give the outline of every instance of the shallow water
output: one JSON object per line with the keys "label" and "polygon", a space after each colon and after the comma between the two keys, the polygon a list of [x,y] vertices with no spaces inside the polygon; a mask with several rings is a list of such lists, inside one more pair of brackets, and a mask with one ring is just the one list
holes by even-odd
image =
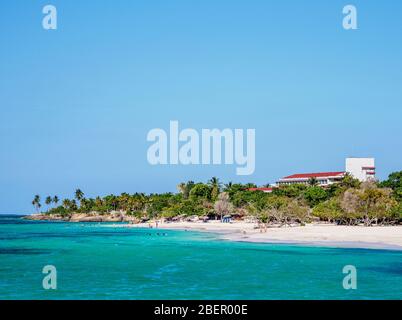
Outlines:
{"label": "shallow water", "polygon": [[[402,299],[402,251],[329,248],[230,242],[221,240],[212,234],[193,232],[122,228],[111,228],[95,223],[70,223],[25,221],[16,216],[0,216],[0,299]],[[57,269],[57,290],[45,290],[42,286],[42,267],[53,264]],[[344,276],[342,270],[345,265],[354,265],[357,269],[357,290],[344,290],[342,284]]]}

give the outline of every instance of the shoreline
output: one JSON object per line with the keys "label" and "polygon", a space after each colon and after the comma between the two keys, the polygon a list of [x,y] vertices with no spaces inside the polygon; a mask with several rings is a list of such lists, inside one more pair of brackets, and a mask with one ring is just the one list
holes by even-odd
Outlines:
{"label": "shoreline", "polygon": [[22,219],[56,222],[85,223],[103,223],[103,227],[128,228],[143,228],[148,229],[150,224],[153,228],[152,230],[174,230],[203,232],[216,234],[219,240],[256,243],[277,244],[322,247],[367,249],[386,250],[393,250],[402,251],[402,225],[396,226],[374,226],[370,227],[360,226],[342,226],[326,223],[312,223],[305,226],[279,227],[270,226],[263,230],[259,229],[257,223],[238,221],[227,223],[222,223],[218,220],[211,220],[207,222],[188,222],[184,221],[170,222],[163,222],[159,221],[157,229],[155,221],[141,223],[136,220],[129,217],[118,214],[106,215],[98,215],[74,214],[69,219],[59,216],[49,216],[41,214],[25,216]]}
{"label": "shoreline", "polygon": [[[212,221],[207,223],[197,222],[181,222],[159,223],[157,229],[154,222],[152,230],[171,230],[203,232],[217,234],[219,239],[223,240],[241,242],[293,245],[320,247],[347,248],[364,249],[391,250],[402,251],[402,226],[384,226],[374,227],[352,226],[340,226],[329,224],[309,224],[305,226],[286,227],[278,228],[269,227],[266,232],[262,232],[258,229],[255,229],[256,224],[243,222],[223,223],[219,221]],[[122,224],[104,225],[104,227],[133,228],[149,228],[149,223],[141,223],[139,224]]]}

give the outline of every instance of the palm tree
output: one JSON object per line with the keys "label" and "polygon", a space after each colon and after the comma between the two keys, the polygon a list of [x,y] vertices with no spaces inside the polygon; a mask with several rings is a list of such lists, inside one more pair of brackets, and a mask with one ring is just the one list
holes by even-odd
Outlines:
{"label": "palm tree", "polygon": [[208,182],[208,184],[212,187],[218,187],[220,190],[221,183],[220,183],[218,178],[216,177],[212,177]]}
{"label": "palm tree", "polygon": [[178,185],[177,184],[177,188],[180,194],[182,194],[184,199],[188,199],[189,197],[190,192],[193,187],[194,187],[195,183],[192,181],[188,181],[187,183],[183,183],[183,182]]}
{"label": "palm tree", "polygon": [[[80,189],[76,189],[75,194],[75,199],[80,203],[80,207],[82,206],[85,201],[84,194]],[[76,204],[75,200],[73,200],[75,203]]]}
{"label": "palm tree", "polygon": [[57,195],[56,194],[53,198],[53,200],[52,200],[55,205],[56,207],[59,201],[59,199]]}
{"label": "palm tree", "polygon": [[123,193],[119,196],[119,200],[120,206],[123,211],[127,211],[130,197],[131,196],[127,193]]}
{"label": "palm tree", "polygon": [[[49,207],[49,206],[52,202],[52,197],[51,196],[47,196],[45,200],[45,204]],[[49,211],[49,208],[48,209]]]}
{"label": "palm tree", "polygon": [[359,188],[361,183],[360,182],[359,180],[354,178],[350,173],[346,173],[342,180],[340,184],[340,186],[346,188],[344,189],[355,188]]}
{"label": "palm tree", "polygon": [[117,210],[118,202],[118,198],[114,195],[112,194],[105,197],[104,196],[105,203],[108,208],[108,212],[110,210],[116,211]]}
{"label": "palm tree", "polygon": [[102,200],[98,195],[95,200],[95,204],[97,207],[101,207],[103,205],[103,201]]}
{"label": "palm tree", "polygon": [[208,181],[208,185],[212,188],[211,194],[212,200],[216,200],[220,192],[221,188],[221,183],[220,183],[218,178],[214,177],[213,177]]}
{"label": "palm tree", "polygon": [[72,200],[68,199],[64,199],[62,202],[63,207],[67,210],[69,211],[73,211],[77,210],[77,204],[75,199]]}
{"label": "palm tree", "polygon": [[257,188],[257,185],[253,183],[248,183],[244,185],[244,188],[247,189],[253,188]]}
{"label": "palm tree", "polygon": [[79,201],[81,201],[82,198],[83,200],[84,194],[80,189],[76,189],[75,194],[75,198]]}
{"label": "palm tree", "polygon": [[32,204],[35,208],[37,212],[38,214],[39,212],[39,210],[41,206],[40,201],[40,197],[39,195],[35,195],[34,200],[33,198]]}
{"label": "palm tree", "polygon": [[70,210],[74,211],[77,210],[77,203],[75,199],[71,200],[71,203]]}
{"label": "palm tree", "polygon": [[182,184],[181,182],[178,186],[177,184],[177,189],[181,194],[185,194],[186,190],[186,184],[182,182]]}
{"label": "palm tree", "polygon": [[311,186],[316,186],[318,184],[318,180],[314,177],[312,177],[308,180],[308,184]]}
{"label": "palm tree", "polygon": [[233,184],[231,181],[229,182],[228,183],[224,185],[224,190],[225,192],[230,191],[233,186]]}
{"label": "palm tree", "polygon": [[66,209],[67,209],[69,208],[71,204],[71,200],[67,199],[64,199],[62,202],[63,207]]}

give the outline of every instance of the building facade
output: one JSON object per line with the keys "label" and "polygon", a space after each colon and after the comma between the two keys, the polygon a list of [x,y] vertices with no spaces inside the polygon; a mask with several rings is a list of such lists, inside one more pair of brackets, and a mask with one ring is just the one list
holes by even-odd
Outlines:
{"label": "building facade", "polygon": [[355,178],[362,182],[375,179],[376,168],[375,165],[375,159],[373,158],[348,158],[347,157],[345,167],[346,165],[346,171],[350,174]]}
{"label": "building facade", "polygon": [[316,179],[317,185],[323,186],[327,186],[341,181],[345,175],[345,172],[330,172],[312,173],[296,174],[282,178],[277,183],[278,186],[290,185],[295,184],[303,184],[308,185],[312,179]]}
{"label": "building facade", "polygon": [[315,179],[318,185],[325,187],[330,185],[341,181],[347,173],[362,182],[370,180],[375,180],[375,158],[347,158],[345,162],[345,171],[326,172],[312,173],[308,173],[294,174],[283,178],[276,182],[278,186],[297,184],[310,184],[311,179]]}

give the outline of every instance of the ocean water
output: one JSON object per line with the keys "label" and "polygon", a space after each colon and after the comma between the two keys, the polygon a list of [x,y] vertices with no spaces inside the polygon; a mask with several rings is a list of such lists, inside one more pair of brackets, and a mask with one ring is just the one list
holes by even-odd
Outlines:
{"label": "ocean water", "polygon": [[[402,251],[347,249],[228,242],[220,240],[216,235],[204,233],[145,229],[111,228],[96,223],[76,224],[25,221],[16,216],[0,216],[0,299],[402,299]],[[42,270],[45,265],[54,265],[57,270],[57,290],[45,290],[42,285],[43,277]],[[344,275],[342,270],[345,265],[354,265],[357,269],[357,290],[345,290],[342,285]]]}

